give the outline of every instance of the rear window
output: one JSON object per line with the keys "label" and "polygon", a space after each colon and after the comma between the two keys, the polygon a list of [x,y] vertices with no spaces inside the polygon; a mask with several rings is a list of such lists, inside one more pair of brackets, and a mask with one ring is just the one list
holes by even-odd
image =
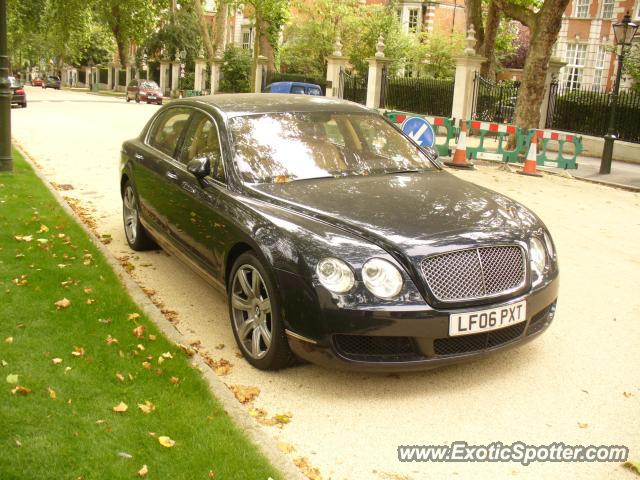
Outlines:
{"label": "rear window", "polygon": [[322,92],[319,88],[315,87],[310,87],[308,90],[308,95],[318,96],[322,96]]}

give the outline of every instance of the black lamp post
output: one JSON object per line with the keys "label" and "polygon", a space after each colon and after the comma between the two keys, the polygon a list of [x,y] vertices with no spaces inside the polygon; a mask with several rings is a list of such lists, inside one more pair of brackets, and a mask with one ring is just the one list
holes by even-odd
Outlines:
{"label": "black lamp post", "polygon": [[0,171],[12,171],[13,169],[11,146],[11,92],[9,80],[9,62],[7,48],[7,0],[0,0]]}
{"label": "black lamp post", "polygon": [[620,51],[617,72],[613,92],[611,95],[611,105],[608,130],[604,137],[605,141],[603,151],[600,168],[600,174],[610,174],[614,142],[617,137],[616,129],[615,125],[616,121],[616,112],[620,83],[623,67],[625,52],[625,47],[630,46],[637,29],[638,25],[632,22],[628,11],[622,21],[614,24],[613,27],[616,46],[620,46]]}

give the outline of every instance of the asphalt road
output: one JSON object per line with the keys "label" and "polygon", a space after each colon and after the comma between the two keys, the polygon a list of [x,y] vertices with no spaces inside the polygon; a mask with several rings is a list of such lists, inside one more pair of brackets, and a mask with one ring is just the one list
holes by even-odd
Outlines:
{"label": "asphalt road", "polygon": [[617,444],[629,446],[632,459],[640,460],[640,256],[640,194],[558,177],[530,178],[492,168],[460,173],[462,177],[500,191],[530,206],[545,222],[555,238],[559,254],[562,283],[556,318],[550,330],[536,341],[480,361],[426,372],[396,375],[370,375],[336,372],[307,364],[277,373],[258,372],[236,356],[224,298],[172,257],[161,252],[135,253],[128,249],[122,230],[117,168],[121,141],[136,135],[158,107],[81,93],[27,88],[29,108],[12,110],[14,137],[36,161],[47,178],[91,212],[100,234],[110,234],[113,240],[108,247],[114,256],[130,256],[135,280],[157,292],[156,298],[178,314],[178,329],[201,341],[214,358],[225,358],[235,364],[230,374],[219,379],[225,383],[258,386],[261,392],[254,405],[272,414],[290,412],[293,420],[282,428],[262,426],[275,439],[295,446],[292,457],[306,457],[311,465],[319,468],[323,478],[358,480],[456,478],[532,478],[631,479],[634,475],[616,463],[538,463],[526,467],[515,463],[400,463],[397,458],[397,445],[447,444],[459,440],[474,444],[523,442],[535,445],[556,442],[581,445]]}

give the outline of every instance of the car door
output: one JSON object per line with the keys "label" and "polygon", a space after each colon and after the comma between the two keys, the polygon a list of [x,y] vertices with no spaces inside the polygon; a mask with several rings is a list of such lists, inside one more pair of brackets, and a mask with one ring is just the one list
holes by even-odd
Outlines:
{"label": "car door", "polygon": [[[174,208],[169,211],[168,223],[173,236],[195,260],[216,278],[220,278],[223,258],[219,232],[223,227],[218,210],[218,201],[221,190],[226,188],[225,182],[219,131],[216,121],[205,112],[197,110],[192,116],[186,130],[178,158],[181,168],[176,170],[177,177],[171,190],[175,196]],[[187,170],[189,162],[198,158],[207,158],[211,167],[211,174],[202,179],[197,178]]]}
{"label": "car door", "polygon": [[156,116],[144,139],[132,153],[134,160],[131,164],[133,169],[133,176],[138,195],[143,220],[160,233],[169,236],[169,228],[167,220],[171,215],[171,210],[177,207],[171,192],[175,185],[178,170],[182,168],[177,160],[177,156],[185,128],[193,112],[191,108],[181,106],[168,108]]}

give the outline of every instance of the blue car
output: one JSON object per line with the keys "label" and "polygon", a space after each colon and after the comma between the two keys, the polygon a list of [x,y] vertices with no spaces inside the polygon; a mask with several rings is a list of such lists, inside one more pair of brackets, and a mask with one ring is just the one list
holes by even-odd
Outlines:
{"label": "blue car", "polygon": [[274,93],[297,94],[301,94],[319,96],[323,95],[321,87],[315,84],[300,82],[284,81],[282,82],[275,82],[269,85],[264,89],[264,93]]}

